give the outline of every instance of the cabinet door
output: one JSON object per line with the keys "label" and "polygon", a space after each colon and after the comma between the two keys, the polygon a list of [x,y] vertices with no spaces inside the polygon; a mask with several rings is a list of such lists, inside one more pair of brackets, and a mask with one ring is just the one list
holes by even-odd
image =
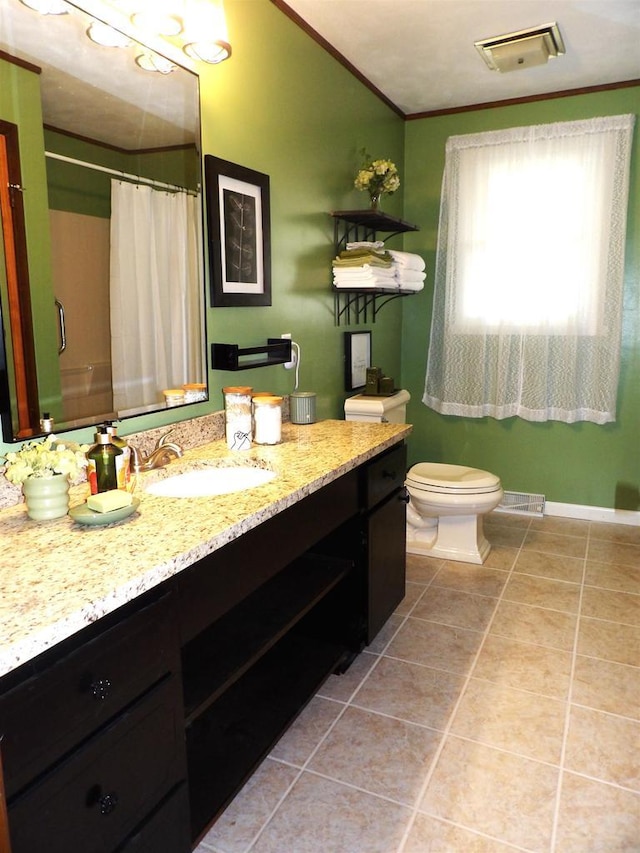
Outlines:
{"label": "cabinet door", "polygon": [[403,490],[399,490],[384,503],[377,507],[366,519],[366,534],[368,594],[367,644],[371,643],[389,617],[405,596],[406,559],[406,507]]}

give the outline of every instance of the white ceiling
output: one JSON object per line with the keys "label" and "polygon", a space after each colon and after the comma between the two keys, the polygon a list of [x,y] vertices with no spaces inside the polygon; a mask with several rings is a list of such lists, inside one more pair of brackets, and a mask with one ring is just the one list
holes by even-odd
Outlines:
{"label": "white ceiling", "polygon": [[[408,115],[640,79],[640,0],[273,0],[281,7],[287,5],[350,63],[403,114]],[[556,21],[566,46],[566,55],[551,59],[546,65],[504,73],[488,70],[474,46],[475,41]]]}

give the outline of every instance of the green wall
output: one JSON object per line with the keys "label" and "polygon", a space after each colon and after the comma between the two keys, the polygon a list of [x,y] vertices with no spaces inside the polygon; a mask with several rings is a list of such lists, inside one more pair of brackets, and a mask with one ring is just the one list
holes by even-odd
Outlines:
{"label": "green wall", "polygon": [[[234,55],[220,66],[200,66],[203,151],[270,175],[273,306],[261,308],[207,308],[208,340],[249,346],[265,343],[267,338],[289,331],[302,348],[300,388],[318,393],[318,417],[343,417],[343,332],[356,326],[334,326],[333,295],[330,289],[334,226],[328,211],[366,206],[366,197],[351,188],[364,146],[371,154],[393,159],[403,173],[404,122],[267,0],[227,0],[225,7]],[[221,387],[238,381],[284,394],[293,390],[294,373],[279,366],[235,373],[210,371],[210,402],[182,410],[182,418],[222,409]],[[401,300],[384,308],[373,329],[373,362],[395,378],[400,376]],[[124,421],[119,429],[122,435],[178,420],[179,409]],[[402,192],[389,199],[384,209],[398,216],[402,215]],[[85,428],[70,435],[78,441],[89,441],[94,430]],[[0,443],[0,455],[11,447]]]}
{"label": "green wall", "polygon": [[640,483],[640,323],[639,313],[640,291],[640,151],[636,126],[632,158],[626,263],[623,343],[617,422],[602,426],[593,424],[531,423],[514,417],[499,422],[491,418],[471,419],[440,415],[422,404],[432,303],[440,196],[446,139],[451,135],[614,114],[640,113],[640,86],[597,93],[409,121],[405,130],[405,218],[420,225],[420,232],[405,237],[405,249],[422,253],[427,261],[427,286],[415,299],[405,300],[402,331],[402,382],[412,395],[407,418],[415,425],[410,444],[410,461],[443,461],[485,468],[499,474],[507,490],[543,493],[551,501],[635,510],[639,508],[638,488]]}

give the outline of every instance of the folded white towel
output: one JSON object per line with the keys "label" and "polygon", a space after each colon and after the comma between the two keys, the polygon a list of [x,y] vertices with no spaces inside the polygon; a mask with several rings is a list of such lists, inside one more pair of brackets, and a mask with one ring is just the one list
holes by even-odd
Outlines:
{"label": "folded white towel", "polygon": [[420,271],[424,271],[426,264],[423,258],[417,254],[393,250],[388,250],[395,262],[403,268],[414,269]]}
{"label": "folded white towel", "polygon": [[374,275],[370,277],[363,277],[360,279],[353,279],[346,281],[338,279],[334,279],[334,287],[338,289],[357,289],[366,288],[390,290],[397,290],[397,283],[392,280],[376,278]]}
{"label": "folded white towel", "polygon": [[346,249],[349,250],[363,248],[384,249],[384,242],[379,240],[376,241],[370,241],[348,242],[346,245]]}
{"label": "folded white towel", "polygon": [[408,283],[423,282],[426,278],[426,273],[411,269],[396,269],[396,278],[399,283]]}
{"label": "folded white towel", "polygon": [[358,277],[364,274],[369,274],[374,273],[381,277],[385,277],[391,280],[395,279],[396,275],[396,271],[391,267],[387,268],[366,264],[358,266],[346,267],[333,266],[333,270],[334,276],[339,276],[347,279],[350,277]]}
{"label": "folded white towel", "polygon": [[399,289],[402,291],[421,291],[424,287],[424,282],[401,282],[399,285]]}

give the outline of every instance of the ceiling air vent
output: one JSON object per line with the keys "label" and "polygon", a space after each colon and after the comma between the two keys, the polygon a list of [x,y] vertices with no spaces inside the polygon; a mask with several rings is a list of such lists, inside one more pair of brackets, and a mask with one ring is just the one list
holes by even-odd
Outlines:
{"label": "ceiling air vent", "polygon": [[565,53],[565,46],[557,24],[553,22],[529,29],[481,40],[474,43],[476,48],[490,69],[505,72],[546,64],[550,57],[556,57]]}

